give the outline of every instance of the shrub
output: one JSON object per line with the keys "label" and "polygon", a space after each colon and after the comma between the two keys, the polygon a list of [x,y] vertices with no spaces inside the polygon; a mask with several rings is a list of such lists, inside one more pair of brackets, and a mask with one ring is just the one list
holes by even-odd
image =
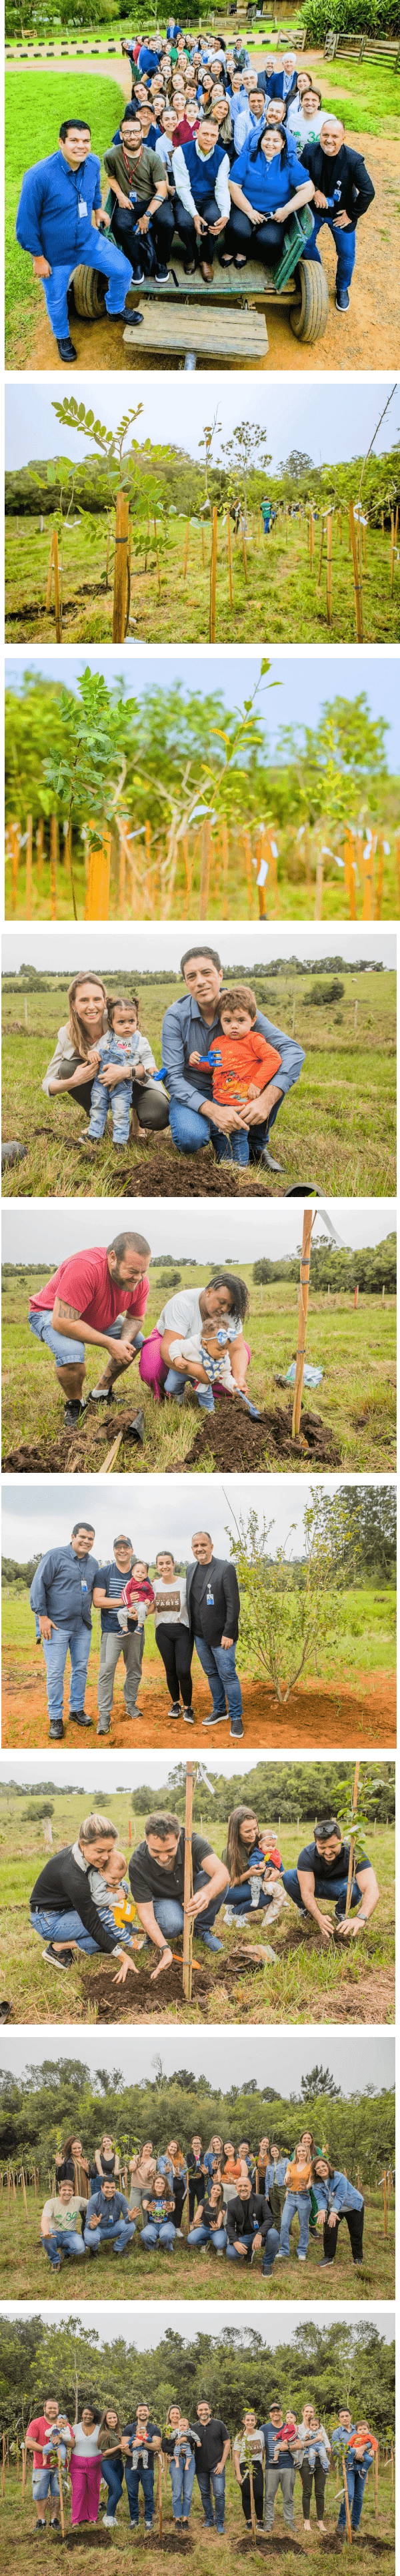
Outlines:
{"label": "shrub", "polygon": [[300,14],[305,24],[307,45],[324,46],[326,34],[330,31],[363,35],[378,39],[400,36],[400,9],[399,0],[305,0],[305,5]]}
{"label": "shrub", "polygon": [[345,989],[343,982],[337,977],[333,977],[328,981],[322,983],[315,981],[309,997],[309,1004],[318,1007],[329,1006],[342,999]]}

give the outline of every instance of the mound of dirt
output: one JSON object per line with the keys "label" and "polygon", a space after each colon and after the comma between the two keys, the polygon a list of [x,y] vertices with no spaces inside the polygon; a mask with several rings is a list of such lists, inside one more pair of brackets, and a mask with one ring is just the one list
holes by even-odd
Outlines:
{"label": "mound of dirt", "polygon": [[285,1458],[293,1465],[308,1452],[318,1465],[334,1468],[341,1466],[341,1454],[332,1430],[319,1415],[303,1411],[301,1436],[293,1441],[291,1432],[292,1414],[288,1407],[265,1409],[257,1422],[253,1420],[238,1400],[216,1405],[215,1414],[204,1416],[185,1461],[177,1459],[165,1473],[186,1473],[200,1461],[205,1451],[211,1450],[216,1470],[235,1472],[262,1470],[277,1458]]}
{"label": "mound of dirt", "polygon": [[[174,2004],[183,2005],[182,1960],[176,1956],[170,1968],[151,1983],[151,1964],[139,1968],[133,1987],[129,1973],[124,1985],[118,1985],[111,1964],[82,1964],[81,1977],[83,1998],[92,2006],[96,2003],[99,2022],[103,2024],[157,2020],[160,2016],[160,2006]],[[228,1996],[236,1987],[241,1973],[255,1974],[262,1964],[263,1952],[243,1949],[218,1959],[214,1957],[209,1968],[193,1960],[192,1998],[207,2004],[216,1985]]]}
{"label": "mound of dirt", "polygon": [[[147,1147],[142,1148],[140,1167],[127,1166],[126,1183],[122,1178],[118,1167],[117,1195],[132,1197],[135,1183],[139,1197],[168,1196],[182,1198],[203,1196],[230,1197],[236,1196],[253,1198],[260,1185],[254,1164],[242,1175],[236,1163],[217,1164],[211,1151],[206,1149],[193,1156],[169,1150],[165,1142],[161,1140],[149,1156]],[[283,1194],[264,1187],[263,1174],[263,1196],[270,1197]]]}
{"label": "mound of dirt", "polygon": [[[304,2544],[295,2537],[279,2535],[274,2525],[273,2538],[273,2551],[274,2561],[277,2554],[286,2555],[306,2554]],[[246,2556],[251,2554],[254,2558],[254,2546],[251,2534],[247,2534],[233,2544],[234,2555]],[[256,2537],[257,2547],[266,2558],[270,2552],[271,2542],[271,2535],[264,2533],[261,2525],[256,2525]]]}
{"label": "mound of dirt", "polygon": [[[57,1437],[41,1444],[23,1444],[3,1457],[3,1468],[23,1474],[38,1470],[52,1472],[87,1470],[88,1466],[100,1471],[101,1465],[118,1432],[123,1431],[129,1443],[130,1426],[140,1400],[138,1394],[128,1409],[117,1402],[98,1411],[92,1406],[72,1430],[62,1429]],[[89,1423],[90,1429],[90,1460],[87,1451],[87,1429]],[[135,1456],[136,1443],[132,1443],[132,1464]]]}

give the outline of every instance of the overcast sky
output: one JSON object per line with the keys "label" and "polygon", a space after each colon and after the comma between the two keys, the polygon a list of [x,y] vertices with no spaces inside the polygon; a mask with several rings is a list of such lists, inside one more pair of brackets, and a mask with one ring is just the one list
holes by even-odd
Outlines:
{"label": "overcast sky", "polygon": [[[244,2303],[240,2308],[240,2323],[238,2329],[232,2305],[198,2303],[194,2310],[176,2301],[168,2325],[160,2320],[159,2303],[150,2301],[144,2306],[121,2302],[113,2313],[105,2303],[85,2303],[84,2310],[77,2318],[77,2325],[97,2334],[102,2347],[110,2347],[121,2335],[127,2346],[132,2345],[144,2353],[160,2349],[160,2362],[163,2358],[162,2347],[172,2321],[183,2342],[190,2345],[196,2332],[208,2335],[215,2344],[229,2328],[232,2334],[239,2331],[243,2339],[255,2329],[264,2341],[266,2361],[278,2345],[291,2343],[301,2323],[300,2312],[283,2301],[279,2311],[268,2305],[268,2316],[260,2307],[250,2309],[248,2322]],[[315,2302],[309,2309],[304,2305],[304,2321],[316,2323],[329,2334],[332,2324],[343,2324],[343,2306],[330,2301],[328,2320],[325,2310]],[[394,2308],[380,2306],[368,2308],[368,2321],[375,2325],[381,2337],[391,2343],[394,2338]],[[23,2320],[41,2317],[46,2327],[49,2322],[49,2309],[42,2301],[24,2302]],[[365,2323],[365,2306],[346,2312],[346,2320],[351,2329]],[[57,2305],[57,2320],[61,2326],[71,2322],[71,2309],[61,2300]],[[11,2303],[0,2310],[7,2322],[20,2319],[21,2310]],[[168,2364],[168,2345],[164,2358]],[[240,2369],[240,2356],[238,2352],[238,2373]]]}
{"label": "overcast sky", "polygon": [[[74,1479],[72,1495],[70,1480],[59,1478],[40,1484],[22,1479],[3,1485],[2,1554],[24,1561],[41,1547],[43,1552],[55,1544],[67,1544],[74,1524],[80,1516],[93,1519],[95,1530],[94,1552],[103,1563],[112,1555],[113,1537],[126,1530],[138,1554],[143,1545],[150,1559],[168,1531],[168,1545],[173,1544],[178,1561],[189,1557],[191,1534],[204,1523],[204,1511],[211,1522],[215,1551],[218,1555],[230,1555],[226,1532],[239,1508],[247,1517],[254,1508],[260,1521],[273,1522],[269,1552],[286,1539],[294,1522],[296,1528],[287,1554],[301,1552],[304,1510],[312,1495],[312,1484],[294,1477],[277,1480],[247,1477],[240,1480],[240,1497],[237,1478],[230,1498],[230,1479],[213,1478],[213,1497],[205,1500],[203,1477],[190,1477],[190,1502],[181,1477],[170,1477],[167,1510],[164,1479],[155,1475],[143,1482],[139,1506],[135,1489],[127,1491],[127,1478],[114,1476],[111,1488],[101,1481]],[[336,1492],[335,1479],[324,1480],[324,1492]]]}
{"label": "overcast sky", "polygon": [[[235,2035],[235,2083],[243,2086],[255,2079],[261,2091],[270,2084],[286,2098],[300,2090],[302,2078],[310,2074],[317,2061],[328,2071],[345,2095],[363,2091],[370,2083],[379,2091],[391,2087],[395,2079],[395,2037],[384,2031],[341,2031],[334,2035],[313,2029],[308,2037],[304,2030],[243,2032],[239,2029]],[[198,2080],[204,2073],[215,2089],[230,2090],[232,2079],[232,2033],[207,2029],[206,2035],[192,2029],[165,2031],[124,2031],[122,2042],[118,2029],[100,2033],[91,2032],[63,2031],[59,2046],[52,2027],[50,2057],[63,2054],[90,2068],[93,2079],[99,2062],[110,2073],[120,2070],[127,2085],[139,2085],[144,2078],[153,2081],[158,2058],[169,2080],[184,2066]],[[43,2029],[2,2034],[1,2056],[3,2069],[20,2079],[28,2067],[40,2068],[48,2056],[48,2041]],[[256,2137],[257,2112],[253,2132]]]}
{"label": "overcast sky", "polygon": [[[383,715],[390,729],[386,736],[386,755],[389,767],[398,770],[400,763],[398,690],[398,664],[385,647],[378,658],[368,646],[363,647],[362,659],[356,648],[344,657],[340,646],[333,652],[302,646],[301,658],[291,649],[271,657],[270,680],[280,685],[272,688],[266,678],[260,690],[258,704],[272,747],[282,726],[294,721],[297,726],[316,724],[322,707],[338,693],[352,699],[364,691],[374,720]],[[180,681],[184,691],[208,692],[211,677],[204,655],[200,656],[196,646],[186,646],[183,654],[170,649],[148,656],[145,675],[132,671],[132,658],[122,651],[118,656],[118,674],[123,676],[129,695],[135,690],[141,698],[148,688],[159,687],[165,689]],[[251,652],[238,654],[231,648],[222,661],[217,649],[213,659],[213,686],[229,706],[242,702],[259,677],[260,657]],[[35,654],[35,671],[74,689],[87,664],[88,655],[77,656],[72,647],[55,657],[51,650]],[[25,644],[18,655],[5,655],[6,686],[21,690],[27,663],[27,652]],[[116,673],[115,656],[98,654],[90,647],[90,667],[102,672],[110,688]]]}
{"label": "overcast sky", "polygon": [[[152,1255],[165,1254],[197,1261],[201,1265],[230,1261],[239,1268],[241,1261],[247,1265],[265,1254],[272,1258],[294,1255],[301,1238],[302,1216],[297,1203],[268,1203],[268,1211],[248,1203],[245,1210],[226,1203],[182,1202],[137,1199],[133,1202],[113,1200],[109,1213],[104,1201],[60,1202],[13,1203],[3,1207],[3,1262],[49,1263],[49,1276],[61,1262],[86,1247],[107,1245],[130,1226],[149,1242]],[[396,1222],[395,1201],[354,1202],[338,1199],[326,1203],[331,1222],[341,1243],[350,1249],[376,1245],[393,1230]],[[324,1206],[314,1212],[313,1240],[317,1242],[324,1233]],[[164,1299],[160,1280],[160,1312]]]}
{"label": "overcast sky", "polygon": [[[51,1747],[35,1755],[10,1753],[0,1755],[0,1788],[16,1780],[24,1789],[35,1792],[43,1781],[52,1781],[55,1791],[70,1787],[76,1789],[84,1796],[93,1790],[93,1757],[80,1752],[76,1754],[60,1751],[56,1762]],[[168,1790],[172,1771],[186,1754],[186,1747],[180,1746],[167,1763],[150,1752],[131,1755],[125,1759],[108,1751],[105,1758],[107,1786],[112,1796],[120,1791],[134,1798],[136,1788],[144,1785],[159,1789],[163,1793]],[[237,1757],[211,1755],[207,1747],[200,1763],[196,1760],[197,1782],[201,1781],[201,1769],[205,1772],[207,1781],[213,1782],[213,1775],[224,1778],[231,1784],[237,1773]],[[262,1762],[276,1764],[277,1758],[273,1749],[248,1752],[246,1747],[241,1759],[241,1772],[251,1773]],[[374,1763],[379,1776],[383,1768],[382,1759],[368,1752],[368,1772]],[[300,1750],[297,1755],[291,1755],[290,1766],[294,1774],[296,1763],[304,1760]]]}
{"label": "overcast sky", "polygon": [[[297,377],[273,380],[247,375],[244,392],[226,374],[204,385],[204,410],[216,412],[221,432],[213,440],[213,461],[219,461],[225,440],[232,437],[245,408],[246,420],[259,426],[264,433],[274,469],[296,447],[311,455],[315,465],[350,459],[365,453],[395,382],[392,377],[384,380],[346,373],[314,379],[311,402],[308,382]],[[28,382],[6,383],[5,463],[13,471],[31,461],[67,452],[70,459],[80,459],[90,452],[91,440],[59,425],[53,406],[50,386],[33,374]],[[132,439],[169,442],[198,460],[202,429],[203,387],[189,375],[163,376],[161,409],[154,380],[137,372],[131,384],[126,380],[126,399],[132,412],[142,405],[141,417],[132,428]],[[107,428],[116,429],[121,417],[122,389],[119,380],[97,376],[96,394]],[[396,388],[389,410],[375,439],[375,454],[382,454],[394,445],[399,419],[399,400]],[[78,404],[91,402],[91,387],[85,375],[74,378],[73,392]]]}
{"label": "overcast sky", "polygon": [[[104,977],[111,971],[179,971],[181,958],[188,949],[191,933],[187,923],[152,926],[107,924],[107,929],[73,926],[47,928],[40,922],[33,928],[20,927],[4,933],[2,945],[2,973],[18,972],[23,964],[62,973],[65,979],[86,966],[97,969]],[[322,929],[269,926],[268,931],[257,924],[225,925],[208,924],[204,933],[206,944],[217,945],[223,968],[245,964],[247,975],[257,963],[267,970],[272,959],[318,960],[325,955],[341,956],[344,961],[381,961],[385,969],[396,968],[396,935],[372,928],[348,929],[335,922]],[[199,944],[199,924],[193,928],[193,939]]]}

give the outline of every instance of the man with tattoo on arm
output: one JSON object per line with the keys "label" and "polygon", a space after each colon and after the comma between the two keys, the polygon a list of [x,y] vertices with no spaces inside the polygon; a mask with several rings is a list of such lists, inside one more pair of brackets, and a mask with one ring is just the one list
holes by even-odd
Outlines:
{"label": "man with tattoo on arm", "polygon": [[146,1267],[151,1247],[142,1235],[128,1231],[117,1236],[108,1247],[89,1247],[61,1263],[48,1282],[43,1284],[30,1301],[29,1322],[32,1333],[54,1353],[58,1381],[65,1397],[64,1418],[67,1427],[74,1427],[82,1410],[82,1393],[85,1374],[85,1345],[103,1346],[108,1357],[97,1388],[90,1390],[90,1402],[110,1402],[115,1381],[140,1353],[145,1338],[141,1328],[150,1287]]}

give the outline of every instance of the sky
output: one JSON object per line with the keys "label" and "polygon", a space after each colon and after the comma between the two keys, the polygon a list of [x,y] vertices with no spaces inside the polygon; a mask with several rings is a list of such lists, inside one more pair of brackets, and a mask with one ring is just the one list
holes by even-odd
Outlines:
{"label": "sky", "polygon": [[[261,2091],[270,2084],[287,2099],[298,2090],[317,2062],[329,2072],[345,2097],[364,2090],[370,2084],[379,2091],[393,2086],[395,2075],[395,2037],[384,2031],[341,2031],[334,2035],[313,2029],[308,2039],[303,2028],[289,2032],[236,2031],[234,2081],[242,2087],[255,2079]],[[154,2080],[157,2061],[161,2060],[164,2072],[170,2080],[182,2067],[183,2030],[132,2032],[127,2028],[121,2041],[119,2031],[101,2031],[101,2066],[111,2073],[120,2070],[127,2085]],[[206,2036],[188,2027],[184,2031],[184,2064],[197,2080],[205,2073],[211,2085],[229,2091],[232,2081],[232,2033],[208,2030]],[[42,2030],[2,2035],[2,2068],[20,2080],[27,2067],[40,2068],[48,2056],[48,2040]],[[83,2035],[71,2027],[63,2041],[67,2056],[88,2067],[94,2077],[99,2058],[99,2036],[94,2031]],[[62,2052],[51,2028],[51,2058]],[[254,2137],[258,2118],[255,2110],[253,2125]]]}
{"label": "sky", "polygon": [[[159,2350],[169,2329],[164,2321],[160,2327],[158,2303],[149,2301],[145,2307],[121,2302],[113,2313],[107,2305],[85,2303],[83,2317],[85,2329],[96,2333],[102,2346],[109,2347],[118,2336],[144,2353]],[[195,2311],[176,2301],[173,2311],[173,2323],[183,2342],[190,2344],[196,2331],[207,2335],[215,2342],[228,2331],[237,2332],[232,2306],[197,2303]],[[245,2304],[240,2307],[240,2332],[243,2337],[255,2330],[264,2339],[266,2357],[281,2344],[291,2344],[301,2322],[299,2311],[282,2302],[279,2313],[268,2305],[268,2315],[252,2306],[247,2324]],[[315,2302],[311,2308],[304,2307],[305,2324],[316,2321],[328,2334],[333,2323],[343,2324],[343,2304],[329,2303],[329,2321]],[[392,2344],[394,2336],[394,2310],[380,2306],[368,2308],[368,2318],[383,2339]],[[23,2319],[41,2317],[46,2326],[49,2322],[49,2309],[42,2301],[24,2302]],[[347,2320],[354,2329],[365,2323],[365,2307],[351,2308]],[[71,2309],[61,2300],[57,2305],[57,2320],[61,2326],[70,2323]],[[11,2304],[0,2310],[7,2322],[20,2319],[21,2309]],[[82,2317],[77,2317],[77,2324],[82,2325]]]}
{"label": "sky", "polygon": [[[0,1791],[17,1780],[24,1789],[35,1792],[44,1780],[53,1782],[55,1792],[70,1787],[85,1795],[93,1789],[93,1757],[80,1752],[73,1755],[59,1751],[56,1762],[50,1748],[46,1748],[36,1755],[14,1753],[0,1756]],[[172,1750],[169,1764],[148,1752],[124,1758],[107,1751],[107,1786],[112,1797],[120,1791],[134,1798],[136,1788],[149,1785],[171,1795],[169,1784],[177,1760],[182,1761],[182,1747]],[[196,1759],[197,1783],[204,1773],[206,1784],[222,1777],[230,1784],[237,1774],[237,1757],[226,1755],[218,1757],[208,1753],[208,1746],[202,1764]],[[277,1763],[274,1750],[248,1752],[246,1746],[245,1755],[241,1757],[241,1772],[251,1773],[261,1761]],[[368,1752],[368,1771],[374,1763],[380,1775],[383,1761]],[[303,1762],[303,1753],[291,1756],[290,1766],[294,1776],[296,1761]]]}
{"label": "sky", "polygon": [[[188,1515],[188,1489],[179,1476],[169,1479],[168,1509],[165,1504],[164,1479],[156,1476],[144,1481],[140,1496],[140,1528],[135,1526],[136,1492],[126,1491],[126,1479],[114,1476],[111,1490],[100,1481],[74,1479],[72,1496],[70,1482],[58,1477],[49,1484],[19,1481],[3,1486],[2,1553],[23,1562],[41,1547],[43,1552],[55,1544],[68,1544],[71,1529],[80,1516],[93,1518],[95,1530],[94,1552],[102,1563],[111,1558],[114,1536],[126,1530],[138,1554],[143,1546],[151,1562],[155,1546],[168,1529],[168,1545],[174,1544],[177,1561],[189,1558],[191,1533],[203,1525],[205,1507],[217,1555],[230,1555],[226,1532],[238,1510],[237,1479],[231,1504],[228,1477],[226,1490],[220,1477],[214,1478],[212,1499],[204,1501],[204,1477],[190,1477],[190,1519]],[[251,1510],[274,1524],[269,1543],[271,1553],[286,1537],[294,1522],[296,1534],[290,1545],[290,1554],[301,1552],[303,1512],[312,1495],[312,1484],[286,1477],[273,1483],[267,1476],[241,1479],[240,1504],[247,1518]],[[336,1492],[336,1481],[324,1479],[324,1492]]]}
{"label": "sky", "polygon": [[[187,951],[191,935],[187,925],[133,926],[107,925],[107,929],[72,927],[48,928],[39,923],[33,929],[24,927],[4,933],[2,947],[2,973],[18,973],[22,964],[61,973],[64,979],[89,965],[105,977],[110,971],[127,970],[132,974],[150,970],[179,971],[181,956]],[[268,971],[269,962],[279,957],[285,959],[316,960],[328,954],[355,962],[362,958],[371,963],[381,961],[385,969],[396,969],[396,936],[374,928],[347,929],[335,923],[321,929],[294,930],[291,924],[282,930],[272,925],[267,930],[258,925],[207,925],[204,935],[207,945],[216,943],[224,968],[245,964],[247,976],[257,963]],[[199,925],[193,928],[193,940],[199,943]],[[143,997],[141,1016],[142,1026],[145,1001]]]}
{"label": "sky", "polygon": [[[262,428],[274,469],[296,447],[308,453],[316,465],[348,460],[365,453],[395,382],[392,378],[382,380],[346,373],[313,380],[313,385],[294,376],[273,382],[247,376],[245,390],[246,420]],[[50,388],[40,377],[6,384],[5,464],[13,471],[31,461],[67,452],[73,461],[90,452],[91,440],[68,429],[66,444],[65,431],[56,419]],[[163,377],[161,423],[154,380],[136,373],[132,393],[132,411],[142,405],[141,416],[132,427],[132,440],[157,442],[162,426],[162,437],[198,460],[203,426],[199,407],[202,389],[193,375]],[[212,381],[211,398],[205,383],[204,406],[216,408],[221,431],[213,440],[213,461],[220,461],[224,441],[231,438],[241,417],[241,400],[235,381],[224,375]],[[96,377],[96,395],[108,428],[116,429],[121,415],[121,387],[118,379]],[[375,454],[382,454],[394,444],[400,414],[397,388],[375,440]],[[73,394],[78,403],[92,401],[86,377],[74,378]]]}
{"label": "sky", "polygon": [[[206,1216],[204,1202],[143,1201],[138,1198],[132,1205],[134,1228],[150,1245],[153,1258],[161,1253],[197,1261],[201,1265],[245,1261],[247,1265],[266,1254],[274,1258],[294,1256],[301,1237],[301,1214],[297,1203],[268,1203],[268,1212],[248,1202],[245,1211],[225,1202],[208,1204]],[[3,1209],[3,1262],[49,1263],[49,1277],[59,1264],[83,1248],[105,1245],[132,1224],[129,1201],[114,1201],[109,1215],[103,1201],[73,1202],[42,1201],[28,1205],[16,1201]],[[339,1243],[352,1250],[379,1243],[395,1228],[395,1203],[388,1199],[371,1202],[339,1200],[325,1203]],[[313,1238],[317,1243],[324,1234],[324,1206],[315,1210]],[[160,1311],[165,1302],[160,1280]]]}
{"label": "sky", "polygon": [[[293,653],[271,657],[270,679],[279,686],[262,685],[258,702],[271,746],[275,744],[281,727],[293,722],[300,726],[317,723],[322,707],[339,693],[352,700],[363,690],[375,721],[382,714],[390,728],[385,740],[388,766],[398,772],[400,764],[398,689],[398,663],[386,652],[378,657],[364,645],[362,659],[356,650],[351,657],[316,651],[308,647],[294,658]],[[123,677],[127,691],[146,695],[146,689],[171,687],[179,681],[184,689],[204,693],[210,682],[205,658],[193,645],[180,654],[174,650],[149,656],[143,679],[136,670],[133,680],[131,658],[122,651],[118,656],[118,675]],[[216,695],[221,693],[227,705],[240,704],[256,683],[260,667],[260,656],[231,653],[222,660],[217,650],[213,659],[213,683]],[[51,651],[35,654],[35,671],[74,690],[87,664],[87,654],[81,657],[69,649],[55,657]],[[18,657],[6,654],[5,685],[20,691],[27,666],[26,646]],[[115,676],[115,656],[98,654],[90,648],[90,667],[102,672],[109,688]],[[312,708],[310,702],[310,659],[312,663]]]}

